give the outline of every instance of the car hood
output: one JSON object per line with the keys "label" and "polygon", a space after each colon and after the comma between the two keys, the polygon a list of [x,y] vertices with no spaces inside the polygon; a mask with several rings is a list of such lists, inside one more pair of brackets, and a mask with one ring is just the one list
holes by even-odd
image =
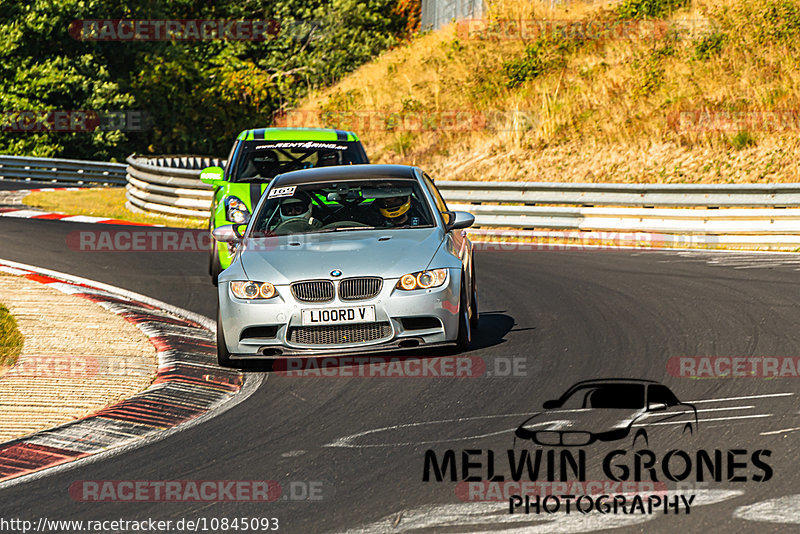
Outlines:
{"label": "car hood", "polygon": [[643,409],[581,409],[577,410],[550,410],[537,415],[524,422],[520,428],[532,431],[546,430],[557,431],[584,431],[594,433],[608,432],[616,429],[629,427],[632,422],[644,413]]}
{"label": "car hood", "polygon": [[331,279],[331,270],[341,270],[343,278],[358,276],[379,276],[385,278],[398,278],[404,274],[425,269],[442,243],[443,233],[437,228],[422,229],[366,230],[266,237],[245,240],[241,254],[242,266],[249,279],[268,281],[277,285],[308,279]]}

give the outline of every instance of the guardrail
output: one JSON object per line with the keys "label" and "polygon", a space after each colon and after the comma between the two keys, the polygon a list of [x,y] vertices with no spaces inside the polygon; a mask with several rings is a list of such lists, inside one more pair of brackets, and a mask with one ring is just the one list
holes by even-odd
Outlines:
{"label": "guardrail", "polygon": [[455,202],[549,204],[570,204],[587,206],[608,205],[646,207],[800,207],[800,183],[766,184],[623,184],[589,183],[527,182],[487,182],[441,181],[436,184],[448,201]]}
{"label": "guardrail", "polygon": [[212,187],[199,181],[200,170],[209,166],[224,165],[224,161],[215,158],[196,156],[169,156],[147,157],[132,155],[126,159],[128,164],[127,171],[126,197],[128,201],[125,206],[162,214],[203,218],[208,218],[213,193]]}
{"label": "guardrail", "polygon": [[528,229],[539,228],[610,231],[637,231],[696,234],[702,233],[737,234],[757,234],[800,233],[800,210],[790,209],[657,209],[635,208],[587,208],[449,204],[450,209],[471,212],[476,218],[476,227],[502,227]]}
{"label": "guardrail", "polygon": [[[605,184],[583,183],[441,181],[437,183],[451,209],[469,211],[476,216],[475,234],[503,239],[511,235],[536,239],[568,233],[567,239],[574,239],[576,234],[591,238],[606,239],[608,232],[654,232],[661,236],[712,236],[711,240],[698,237],[695,242],[780,248],[800,248],[800,208],[800,183],[770,184]],[[225,164],[222,159],[194,156],[169,156],[149,157],[133,155],[127,158],[128,165],[53,159],[0,156],[0,177],[20,179],[68,181],[88,183],[126,183],[128,207],[162,214],[207,218],[213,189],[199,180],[200,170],[208,166]],[[686,242],[681,239],[659,238],[663,242]],[[127,170],[127,180],[123,180],[122,168]],[[541,233],[542,229],[555,230],[549,233]]]}
{"label": "guardrail", "polygon": [[26,180],[48,182],[65,182],[81,184],[101,184],[122,185],[126,184],[126,166],[122,164],[103,162],[62,159],[40,158],[0,155],[0,179]]}
{"label": "guardrail", "polygon": [[[800,208],[800,200],[800,184],[605,184],[583,183],[440,181],[437,185],[452,209],[469,211],[476,216],[476,227],[482,229],[482,235],[508,236],[507,228],[522,231],[537,229],[572,230],[587,232],[654,232],[669,234],[747,236],[752,237],[727,238],[729,242],[756,243],[760,242],[779,243],[783,246],[800,246]],[[150,211],[207,218],[212,189],[199,181],[199,170],[206,166],[224,164],[220,160],[187,156],[150,158],[131,156],[128,160],[128,199],[134,206]],[[771,236],[767,239],[756,239],[751,236]],[[573,206],[556,206],[552,204],[569,204]]]}
{"label": "guardrail", "polygon": [[[605,240],[596,232],[659,233],[659,244],[677,243],[669,235],[713,236],[713,239],[695,239],[693,245],[786,248],[800,248],[800,209],[790,209],[800,207],[800,184],[613,184],[514,182],[468,182],[445,181],[437,183],[451,209],[469,211],[476,216],[476,227],[485,229],[481,235],[507,238],[509,233],[498,228],[515,228],[517,237],[542,238],[523,231],[537,228],[584,232],[582,240]],[[578,206],[553,206],[549,204],[570,204]],[[575,234],[563,239],[576,240]]]}

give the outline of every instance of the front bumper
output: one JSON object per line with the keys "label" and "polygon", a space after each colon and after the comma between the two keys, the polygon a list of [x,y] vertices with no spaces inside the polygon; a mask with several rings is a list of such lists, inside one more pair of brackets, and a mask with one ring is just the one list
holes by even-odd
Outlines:
{"label": "front bumper", "polygon": [[[458,310],[461,278],[458,270],[450,270],[446,284],[437,288],[416,290],[408,292],[396,289],[397,279],[385,279],[380,293],[374,298],[355,301],[341,301],[337,295],[332,301],[322,304],[298,301],[294,298],[288,285],[276,286],[279,296],[268,300],[239,300],[231,294],[228,282],[220,282],[218,288],[221,320],[226,346],[233,359],[263,357],[376,352],[451,343],[456,340],[458,328]],[[371,341],[313,344],[292,342],[289,337],[293,329],[302,328],[302,310],[352,307],[357,306],[375,306],[375,324],[381,323],[385,335]],[[422,323],[413,319],[426,318]]]}

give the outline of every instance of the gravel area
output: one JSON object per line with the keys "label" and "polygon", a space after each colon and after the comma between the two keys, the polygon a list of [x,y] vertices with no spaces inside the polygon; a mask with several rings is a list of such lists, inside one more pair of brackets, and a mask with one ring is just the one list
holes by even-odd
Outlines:
{"label": "gravel area", "polygon": [[144,333],[131,323],[88,300],[64,293],[23,277],[0,274],[0,300],[13,315],[25,340],[17,364],[0,378],[0,443],[81,418],[142,391],[153,381],[157,370],[156,351]]}

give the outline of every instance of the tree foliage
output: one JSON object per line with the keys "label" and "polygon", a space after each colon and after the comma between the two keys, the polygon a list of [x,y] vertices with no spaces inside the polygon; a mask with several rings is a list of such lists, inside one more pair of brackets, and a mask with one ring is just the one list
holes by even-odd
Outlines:
{"label": "tree foliage", "polygon": [[[0,127],[0,153],[23,155],[120,160],[130,153],[199,153],[225,156],[233,137],[243,129],[268,125],[277,111],[290,107],[311,88],[331,84],[403,38],[409,15],[396,7],[397,0],[281,0],[273,1],[223,0],[214,4],[191,0],[38,0],[23,3],[13,0],[0,0],[0,110],[7,119],[9,111],[90,110],[100,111],[140,110],[150,118],[146,129],[140,132],[105,131],[79,132],[14,132]],[[277,34],[265,41],[97,41],[76,39],[69,33],[72,21],[95,19],[189,19],[274,21]]]}

